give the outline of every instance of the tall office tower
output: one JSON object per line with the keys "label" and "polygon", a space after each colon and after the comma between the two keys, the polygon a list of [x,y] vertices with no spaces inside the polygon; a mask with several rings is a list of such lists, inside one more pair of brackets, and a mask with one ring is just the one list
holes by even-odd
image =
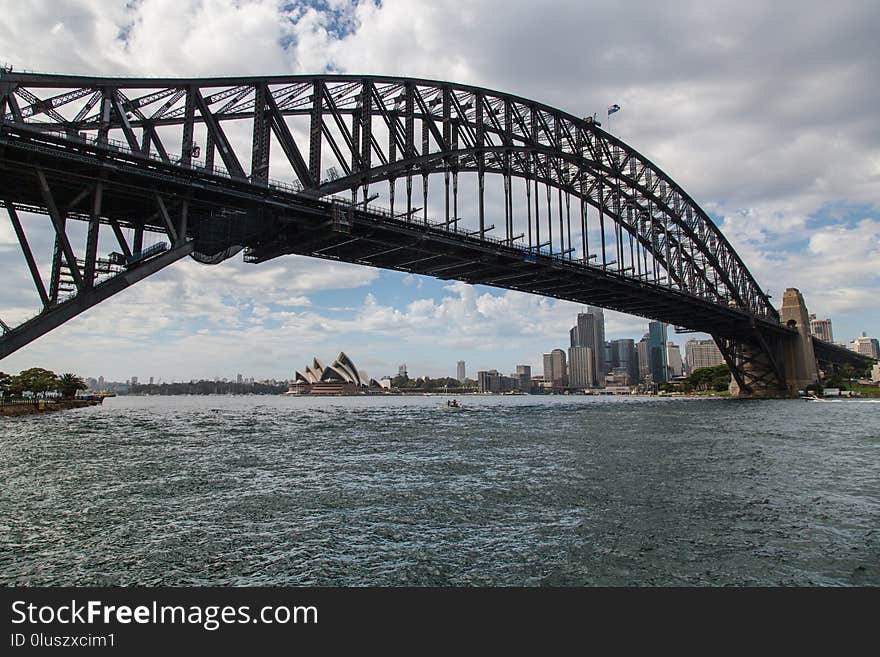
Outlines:
{"label": "tall office tower", "polygon": [[575,346],[569,348],[569,386],[573,388],[590,388],[595,378],[594,361],[592,349],[588,347]]}
{"label": "tall office tower", "polygon": [[131,379],[131,385],[133,386],[138,384],[138,377],[136,376],[132,376]]}
{"label": "tall office tower", "polygon": [[831,343],[833,343],[832,323],[830,319],[831,318],[817,319],[815,314],[809,314],[810,326],[810,333],[821,340]]}
{"label": "tall office tower", "polygon": [[457,380],[462,383],[466,380],[466,372],[465,361],[461,360],[457,362]]}
{"label": "tall office tower", "polygon": [[553,370],[552,361],[552,353],[543,353],[543,377],[545,383],[552,383]]}
{"label": "tall office tower", "polygon": [[666,346],[667,368],[668,378],[682,376],[683,372],[683,365],[679,346],[675,343],[671,341],[668,341]]}
{"label": "tall office tower", "polygon": [[611,369],[624,369],[628,372],[629,380],[634,383],[639,381],[639,372],[638,357],[636,351],[635,341],[631,339],[618,339],[611,342],[612,359],[611,364]]}
{"label": "tall office tower", "polygon": [[237,373],[236,382],[238,384],[242,384],[243,382],[243,375],[239,373],[238,375]]}
{"label": "tall office tower", "polygon": [[531,366],[527,365],[516,365],[516,377],[519,381],[519,390],[523,392],[530,392],[532,384],[531,381]]}
{"label": "tall office tower", "polygon": [[724,358],[713,339],[706,340],[694,339],[686,341],[685,350],[685,358],[688,370],[691,374],[697,369],[716,366],[725,363]]}
{"label": "tall office tower", "polygon": [[651,373],[649,351],[649,335],[646,333],[637,345],[637,358],[639,371],[638,380],[639,382],[643,382],[650,377]]}
{"label": "tall office tower", "polygon": [[398,372],[398,376],[404,377],[408,377],[406,363],[399,365]]}
{"label": "tall office tower", "polygon": [[577,325],[570,330],[571,347],[589,347],[593,353],[593,377],[592,384],[598,386],[604,386],[606,369],[604,326],[604,315],[601,308],[589,307],[587,312],[577,314]]}
{"label": "tall office tower", "polygon": [[544,376],[544,380],[549,383],[555,388],[562,388],[566,387],[568,382],[565,351],[559,349],[555,349],[548,353],[543,354]]}
{"label": "tall office tower", "polygon": [[648,351],[649,365],[654,383],[658,383],[667,381],[667,374],[666,370],[667,366],[666,358],[667,328],[666,324],[659,322],[650,322],[648,334]]}

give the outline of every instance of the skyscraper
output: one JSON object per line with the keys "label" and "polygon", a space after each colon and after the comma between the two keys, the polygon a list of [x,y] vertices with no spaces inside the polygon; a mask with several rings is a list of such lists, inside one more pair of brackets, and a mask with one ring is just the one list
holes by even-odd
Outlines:
{"label": "skyscraper", "polygon": [[568,382],[565,351],[559,349],[555,349],[548,353],[543,354],[544,374],[544,380],[552,385],[553,388],[563,388],[567,386]]}
{"label": "skyscraper", "polygon": [[611,369],[626,369],[630,381],[634,383],[639,381],[639,369],[635,343],[633,339],[619,339],[611,341],[611,351],[612,357],[610,365]]}
{"label": "skyscraper", "polygon": [[667,332],[667,327],[665,323],[659,322],[650,322],[648,334],[648,360],[653,382],[658,383],[667,381],[667,358],[666,354]]}
{"label": "skyscraper", "polygon": [[666,347],[667,368],[668,378],[677,377],[683,375],[683,365],[679,346],[675,343],[671,341],[668,341]]}
{"label": "skyscraper", "polygon": [[573,346],[569,348],[569,385],[573,388],[586,388],[591,387],[595,378],[593,351],[590,347]]}
{"label": "skyscraper", "polygon": [[523,392],[530,392],[532,387],[531,376],[531,366],[527,365],[516,365],[516,376],[519,381],[519,389]]}
{"label": "skyscraper", "polygon": [[637,345],[638,375],[638,381],[642,382],[649,378],[651,374],[649,352],[649,335],[646,333]]}
{"label": "skyscraper", "polygon": [[457,380],[462,383],[464,383],[466,376],[466,372],[465,361],[461,360],[457,364]]}
{"label": "skyscraper", "polygon": [[588,347],[592,350],[593,366],[592,385],[604,387],[606,370],[604,326],[604,315],[601,308],[589,307],[587,312],[577,314],[577,325],[570,330],[571,347]]}

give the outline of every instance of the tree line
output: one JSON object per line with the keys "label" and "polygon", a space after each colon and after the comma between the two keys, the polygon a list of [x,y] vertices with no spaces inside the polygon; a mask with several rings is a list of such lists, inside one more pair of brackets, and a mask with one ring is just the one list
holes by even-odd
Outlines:
{"label": "tree line", "polygon": [[223,394],[279,394],[288,390],[288,385],[282,384],[222,382],[205,380],[190,382],[180,382],[156,384],[134,384],[129,386],[129,394],[134,395],[200,395]]}
{"label": "tree line", "polygon": [[0,389],[4,398],[14,398],[23,397],[27,393],[37,396],[44,396],[48,393],[60,393],[63,399],[71,399],[76,396],[77,391],[84,390],[88,387],[82,378],[72,373],[66,373],[59,375],[47,369],[35,367],[23,370],[17,376],[0,371]]}

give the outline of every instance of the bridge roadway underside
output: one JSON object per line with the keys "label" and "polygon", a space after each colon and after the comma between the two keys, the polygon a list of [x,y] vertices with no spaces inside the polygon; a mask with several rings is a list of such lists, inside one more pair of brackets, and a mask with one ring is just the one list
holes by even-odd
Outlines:
{"label": "bridge roadway underside", "polygon": [[227,243],[246,246],[245,260],[256,263],[287,254],[299,254],[532,293],[612,309],[739,341],[783,339],[792,335],[788,328],[739,310],[711,302],[666,286],[630,277],[609,268],[528,252],[523,249],[434,225],[362,209],[240,179],[230,178],[84,143],[72,146],[69,141],[42,136],[37,144],[29,134],[19,138],[12,129],[0,137],[0,202],[38,213],[47,213],[45,190],[41,189],[38,171],[42,172],[59,211],[68,219],[89,221],[92,203],[90,192],[100,180],[103,189],[99,222],[167,232],[156,203],[159,195],[172,215],[186,202],[188,210],[187,237],[195,239],[195,251],[200,253],[200,237],[209,223],[216,228],[218,216],[229,222]]}

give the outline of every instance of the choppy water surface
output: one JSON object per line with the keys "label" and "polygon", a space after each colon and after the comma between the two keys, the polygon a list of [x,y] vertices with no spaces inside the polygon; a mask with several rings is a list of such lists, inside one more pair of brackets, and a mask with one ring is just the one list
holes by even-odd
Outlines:
{"label": "choppy water surface", "polygon": [[814,585],[880,585],[880,403],[531,397],[463,397],[464,409],[447,410],[441,397],[311,399],[274,397],[152,397],[108,399],[102,407],[21,418],[0,419],[0,584],[61,585]]}

